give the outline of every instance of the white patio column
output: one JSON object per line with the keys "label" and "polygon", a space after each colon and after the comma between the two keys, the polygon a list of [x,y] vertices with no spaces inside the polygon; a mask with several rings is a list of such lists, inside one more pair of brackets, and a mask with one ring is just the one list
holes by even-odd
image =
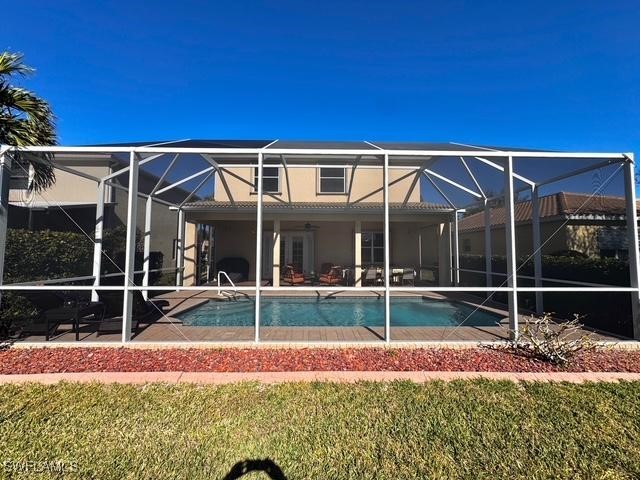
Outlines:
{"label": "white patio column", "polygon": [[[6,243],[6,239],[8,220],[9,193],[10,189],[11,163],[11,159],[7,153],[8,147],[2,146],[0,149],[0,285],[3,285],[3,278]],[[2,293],[0,290],[0,303],[2,298]]]}
{"label": "white patio column", "polygon": [[[484,244],[486,287],[492,287],[492,243],[491,220],[491,208],[487,199],[484,199]],[[487,291],[487,296],[491,296],[491,293]]]}
{"label": "white patio column", "polygon": [[384,269],[385,301],[385,321],[384,336],[385,342],[389,343],[391,339],[390,330],[390,280],[391,276],[390,265],[390,247],[389,208],[389,157],[386,153],[384,156],[383,180],[384,194]]}
{"label": "white patio column", "polygon": [[504,198],[506,218],[505,221],[507,264],[507,282],[509,287],[514,290],[508,292],[509,326],[511,333],[512,339],[517,339],[518,335],[518,316],[517,281],[516,249],[515,230],[515,215],[514,196],[513,173],[513,160],[510,155],[506,160],[504,172],[505,191]]}
{"label": "white patio column", "polygon": [[[627,228],[629,265],[630,271],[630,286],[637,289],[640,288],[640,263],[638,247],[638,220],[637,216],[634,162],[633,155],[628,153],[629,159],[624,166],[624,176]],[[640,289],[631,294],[632,315],[633,335],[635,340],[640,340]]]}
{"label": "white patio column", "polygon": [[[143,286],[145,287],[149,286],[150,264],[151,229],[152,215],[152,207],[153,203],[151,195],[146,199],[145,210],[145,218],[143,248]],[[148,300],[148,291],[144,289],[142,293],[145,300]]]}
{"label": "white patio column", "polygon": [[459,286],[460,280],[460,274],[459,251],[459,226],[458,211],[456,210],[453,217],[453,242],[452,246],[453,252],[453,280],[454,286]]}
{"label": "white patio column", "polygon": [[260,293],[261,279],[262,273],[261,269],[262,255],[262,236],[263,184],[263,153],[258,153],[258,167],[257,190],[257,207],[256,230],[256,250],[255,279],[255,342],[260,342]]}
{"label": "white patio column", "polygon": [[422,227],[419,227],[418,232],[418,270],[417,275],[420,280],[422,280],[422,267],[423,263],[422,256],[422,231],[423,233]]}
{"label": "white patio column", "polygon": [[[104,222],[105,185],[105,181],[100,181],[97,190],[96,215],[94,241],[93,267],[92,272],[94,279],[93,286],[100,286],[101,280],[102,245]],[[91,297],[92,301],[99,301],[97,290],[92,290],[92,294]]]}
{"label": "white patio column", "polygon": [[453,286],[453,243],[452,239],[453,231],[453,225],[451,221],[447,225],[447,232],[448,252],[449,256],[448,263],[449,270],[448,271],[448,278],[449,286]]}
{"label": "white patio column", "polygon": [[354,272],[355,286],[358,287],[362,286],[362,222],[359,220],[355,220],[354,250]]}
{"label": "white patio column", "polygon": [[442,223],[437,226],[438,236],[438,286],[447,287],[451,286],[451,248],[450,235],[451,231],[449,222]]}
{"label": "white patio column", "polygon": [[[534,268],[534,286],[538,288],[542,287],[542,261],[541,244],[540,221],[539,196],[537,187],[533,185],[531,189],[532,209],[532,237]],[[542,315],[544,311],[543,297],[543,293],[538,291],[539,292],[535,292],[535,310],[538,315]]]}
{"label": "white patio column", "polygon": [[280,255],[280,246],[281,236],[280,234],[281,230],[280,219],[274,219],[273,224],[273,239],[272,246],[273,250],[272,254],[273,264],[273,276],[272,283],[274,287],[280,287],[280,266],[281,262]]}
{"label": "white patio column", "polygon": [[179,208],[178,213],[177,251],[176,256],[176,286],[183,286],[185,260],[185,232],[186,228],[184,211]]}
{"label": "white patio column", "polygon": [[126,238],[124,289],[122,343],[130,342],[131,336],[132,318],[133,292],[130,287],[135,285],[134,279],[135,263],[135,255],[138,191],[138,180],[139,160],[136,152],[130,152],[130,164],[128,190],[127,221]]}

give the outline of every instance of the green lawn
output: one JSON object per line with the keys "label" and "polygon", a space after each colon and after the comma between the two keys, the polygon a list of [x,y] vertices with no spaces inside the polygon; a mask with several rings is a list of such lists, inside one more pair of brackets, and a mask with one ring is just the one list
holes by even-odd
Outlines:
{"label": "green lawn", "polygon": [[[507,382],[476,381],[447,383],[436,382],[420,385],[404,382],[345,385],[321,383],[268,386],[248,383],[216,387],[151,385],[143,387],[64,384],[56,386],[0,386],[0,461],[6,478],[61,478],[51,474],[8,472],[32,460],[39,469],[43,462],[61,461],[78,469],[64,478],[92,478],[207,479],[222,478],[239,460],[271,457],[290,479],[378,478],[383,479],[467,478],[471,479],[640,478],[640,383],[571,385],[567,384],[515,384]],[[268,478],[262,472],[242,478]]]}

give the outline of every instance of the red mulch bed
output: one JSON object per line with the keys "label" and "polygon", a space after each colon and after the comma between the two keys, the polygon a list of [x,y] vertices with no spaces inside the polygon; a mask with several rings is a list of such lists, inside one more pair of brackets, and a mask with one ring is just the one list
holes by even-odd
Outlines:
{"label": "red mulch bed", "polygon": [[0,374],[121,371],[126,372],[151,371],[227,372],[290,371],[477,371],[545,372],[552,371],[640,372],[640,351],[611,350],[586,352],[578,356],[570,366],[562,368],[507,351],[486,348],[468,349],[392,349],[370,348],[329,349],[315,348],[293,349],[236,349],[160,349],[156,350],[116,348],[61,348],[15,349],[0,350]]}

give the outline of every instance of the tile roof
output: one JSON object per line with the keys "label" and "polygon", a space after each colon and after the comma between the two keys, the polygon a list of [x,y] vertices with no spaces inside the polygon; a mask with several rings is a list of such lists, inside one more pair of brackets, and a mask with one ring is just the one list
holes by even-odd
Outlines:
{"label": "tile roof", "polygon": [[[585,194],[564,192],[561,192],[539,198],[540,219],[564,218],[574,216],[625,216],[625,197],[603,196],[593,196]],[[480,211],[463,218],[459,223],[459,231],[465,231],[480,230],[484,228],[484,212]],[[532,221],[532,204],[529,200],[516,203],[515,208],[515,222],[520,223]],[[491,226],[500,226],[505,224],[506,218],[504,206],[491,208]]]}
{"label": "tile roof", "polygon": [[[354,211],[363,213],[370,212],[383,212],[383,203],[379,202],[360,202],[348,205],[346,203],[328,202],[294,202],[290,203],[274,202],[265,202],[262,207],[266,210],[278,210],[285,211],[289,210],[319,212]],[[214,210],[227,211],[255,211],[257,207],[257,202],[242,201],[238,201],[233,204],[227,201],[204,200],[202,201],[192,202],[184,205],[184,210],[203,210],[210,211]],[[451,208],[445,205],[423,202],[410,202],[403,208],[402,203],[389,203],[390,210],[433,212],[452,212]]]}

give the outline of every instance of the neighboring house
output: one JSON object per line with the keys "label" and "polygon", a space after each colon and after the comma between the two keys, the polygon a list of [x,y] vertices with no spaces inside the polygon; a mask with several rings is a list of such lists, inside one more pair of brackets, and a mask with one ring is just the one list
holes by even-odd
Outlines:
{"label": "neighboring house", "polygon": [[[109,154],[58,154],[55,161],[60,168],[55,168],[56,182],[52,187],[38,194],[28,191],[28,172],[15,165],[12,171],[12,182],[9,198],[9,228],[19,228],[35,230],[49,229],[57,231],[84,232],[93,239],[96,224],[97,182],[87,177],[92,177],[100,179],[128,166],[128,161]],[[154,230],[166,233],[152,237],[151,251],[161,253],[162,268],[174,268],[176,264],[175,255],[175,244],[177,236],[177,213],[166,206],[154,203],[152,211],[152,226]],[[127,224],[127,191],[128,175],[124,173],[109,180],[115,185],[105,184],[105,202],[104,229],[107,230]],[[148,194],[160,178],[141,169],[139,176],[139,192]],[[178,204],[190,194],[185,190],[178,187],[160,195],[161,199]],[[140,197],[138,203],[137,227],[141,234],[144,230],[145,199]],[[68,168],[85,176],[69,172]]]}
{"label": "neighboring house", "polygon": [[[348,267],[355,273],[353,281],[356,286],[362,285],[360,273],[372,266],[382,267],[384,263],[384,244],[383,171],[366,164],[352,165],[353,159],[347,158],[313,165],[298,163],[294,157],[286,159],[287,165],[265,162],[263,177],[264,203],[263,213],[262,278],[279,286],[284,266],[290,264],[309,277],[316,277],[332,265]],[[256,183],[257,168],[240,166],[226,169],[215,177],[215,192],[212,199],[188,203],[184,207],[187,224],[185,284],[214,279],[215,264],[224,258],[237,257],[245,259],[249,265],[249,280],[255,280],[256,238]],[[389,171],[390,233],[390,263],[393,267],[414,269],[421,280],[450,285],[450,227],[453,211],[451,207],[422,201],[420,189],[420,171],[398,168]],[[192,267],[202,264],[202,255],[208,258],[208,279]],[[212,252],[203,252],[203,238],[213,247]],[[302,142],[277,142],[284,148],[293,143],[298,145]]]}
{"label": "neighboring house", "polygon": [[[547,255],[571,252],[579,252],[588,256],[627,258],[628,254],[628,246],[626,226],[625,201],[623,197],[605,196],[592,196],[585,194],[561,192],[539,198],[542,254]],[[484,254],[484,210],[462,218],[459,223],[460,254]],[[516,240],[516,251],[519,256],[531,254],[533,242],[531,201],[524,201],[515,204]],[[492,251],[494,255],[505,255],[505,207],[496,207],[491,209],[491,223]]]}

